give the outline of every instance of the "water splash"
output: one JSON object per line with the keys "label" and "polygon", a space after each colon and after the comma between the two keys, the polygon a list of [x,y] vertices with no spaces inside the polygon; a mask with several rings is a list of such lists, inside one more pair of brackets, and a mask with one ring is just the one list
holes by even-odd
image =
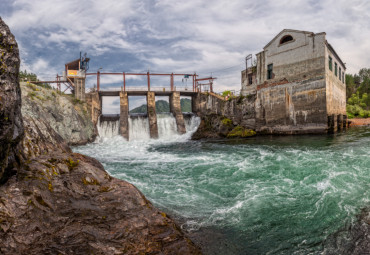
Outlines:
{"label": "water splash", "polygon": [[[159,140],[162,141],[167,141],[181,140],[185,141],[189,139],[191,135],[195,132],[198,127],[200,123],[200,118],[194,115],[186,115],[184,118],[185,122],[186,134],[180,136],[177,131],[176,119],[174,117],[171,113],[161,113],[157,115],[157,120]],[[145,116],[134,115],[136,116],[129,116],[129,141],[150,141],[149,122],[148,118]],[[119,120],[115,121],[100,121],[99,119],[98,125],[99,139],[97,139],[97,142],[107,141],[119,135]]]}

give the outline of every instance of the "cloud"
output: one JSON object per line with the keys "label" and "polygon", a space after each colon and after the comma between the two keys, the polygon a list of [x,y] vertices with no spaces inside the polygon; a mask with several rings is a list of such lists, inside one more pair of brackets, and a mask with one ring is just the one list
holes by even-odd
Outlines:
{"label": "cloud", "polygon": [[[262,1],[242,0],[229,1],[215,0],[211,3],[198,0],[190,0],[181,3],[169,0],[154,1],[146,0],[113,0],[109,1],[95,0],[82,0],[77,3],[71,0],[44,1],[40,0],[9,0],[1,3],[0,14],[9,25],[16,37],[20,45],[23,66],[43,76],[50,76],[62,71],[65,63],[78,57],[80,51],[87,51],[91,59],[90,68],[93,73],[100,67],[113,72],[146,72],[148,69],[153,72],[196,72],[203,76],[215,75],[218,79],[214,82],[217,91],[228,89],[240,90],[240,72],[244,67],[244,59],[247,54],[257,54],[277,34],[285,28],[318,32],[326,32],[328,41],[332,44],[347,66],[349,74],[356,72],[362,67],[369,67],[370,59],[364,52],[370,52],[370,21],[370,2],[359,0],[350,1],[340,0],[309,1],[271,0]],[[121,86],[122,78],[112,77],[102,83],[107,87]],[[141,77],[130,77],[133,86],[146,82]],[[94,81],[88,81],[89,86],[93,86]]]}

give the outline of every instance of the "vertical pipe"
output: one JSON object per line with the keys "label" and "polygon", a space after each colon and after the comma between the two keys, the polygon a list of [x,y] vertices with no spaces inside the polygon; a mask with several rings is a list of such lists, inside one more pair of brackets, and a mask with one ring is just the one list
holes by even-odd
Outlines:
{"label": "vertical pipe", "polygon": [[98,71],[97,74],[97,91],[101,90],[100,89],[100,71]]}
{"label": "vertical pipe", "polygon": [[123,83],[124,87],[124,92],[126,92],[126,85],[125,72],[123,72],[123,81],[124,85]]}
{"label": "vertical pipe", "polygon": [[147,75],[148,89],[149,92],[150,90],[150,75],[148,70]]}
{"label": "vertical pipe", "polygon": [[194,72],[193,79],[193,92],[195,92],[195,74]]}
{"label": "vertical pipe", "polygon": [[210,80],[210,92],[213,92],[213,80]]}
{"label": "vertical pipe", "polygon": [[174,87],[174,81],[173,72],[171,75],[171,82],[170,83],[171,87],[171,91],[173,91]]}

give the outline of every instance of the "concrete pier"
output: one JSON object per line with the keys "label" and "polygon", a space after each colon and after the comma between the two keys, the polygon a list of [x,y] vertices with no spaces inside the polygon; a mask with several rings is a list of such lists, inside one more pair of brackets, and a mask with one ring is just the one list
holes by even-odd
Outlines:
{"label": "concrete pier", "polygon": [[170,110],[171,112],[174,116],[176,120],[177,128],[177,130],[179,134],[183,134],[186,133],[185,123],[184,120],[181,108],[180,92],[173,92],[170,96]]}
{"label": "concrete pier", "polygon": [[332,115],[328,115],[328,133],[333,134],[337,132],[337,115],[335,114],[330,114]]}
{"label": "concrete pier", "polygon": [[337,117],[337,131],[339,132],[343,130],[343,116],[342,114],[338,114]]}
{"label": "concrete pier", "polygon": [[100,114],[101,116],[102,110],[102,106],[101,97],[100,97],[98,92],[93,92],[86,95],[86,99],[92,122],[95,124],[93,125],[97,125]]}
{"label": "concrete pier", "polygon": [[200,108],[200,93],[197,93],[192,96],[192,112],[196,114],[198,116],[200,116],[201,109]]}
{"label": "concrete pier", "polygon": [[125,139],[129,140],[129,125],[128,121],[129,115],[129,111],[128,96],[126,92],[120,92],[120,119],[119,134],[125,138]]}
{"label": "concrete pier", "polygon": [[155,97],[155,93],[153,92],[147,92],[147,111],[149,123],[150,137],[155,139],[158,138],[158,133],[157,118],[156,114]]}
{"label": "concrete pier", "polygon": [[75,81],[75,88],[74,95],[75,93],[75,98],[82,101],[85,101],[85,79],[81,78],[76,78]]}
{"label": "concrete pier", "polygon": [[348,120],[347,115],[343,115],[343,129],[344,131],[347,130],[348,124]]}

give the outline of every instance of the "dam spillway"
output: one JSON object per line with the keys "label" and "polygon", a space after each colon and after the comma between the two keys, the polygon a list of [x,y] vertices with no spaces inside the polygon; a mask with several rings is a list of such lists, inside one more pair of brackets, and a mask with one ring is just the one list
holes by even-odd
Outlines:
{"label": "dam spillway", "polygon": [[[129,114],[127,121],[130,141],[145,140],[151,140],[148,114],[144,113],[134,114]],[[177,126],[176,119],[172,113],[158,113],[156,115],[158,132],[158,139],[170,139],[174,137],[182,135],[177,130]],[[120,116],[117,114],[108,114],[100,116],[97,126],[100,138],[112,138],[119,135],[120,121]],[[181,113],[184,123],[185,135],[195,131],[199,125],[200,121],[199,117],[192,113]]]}

